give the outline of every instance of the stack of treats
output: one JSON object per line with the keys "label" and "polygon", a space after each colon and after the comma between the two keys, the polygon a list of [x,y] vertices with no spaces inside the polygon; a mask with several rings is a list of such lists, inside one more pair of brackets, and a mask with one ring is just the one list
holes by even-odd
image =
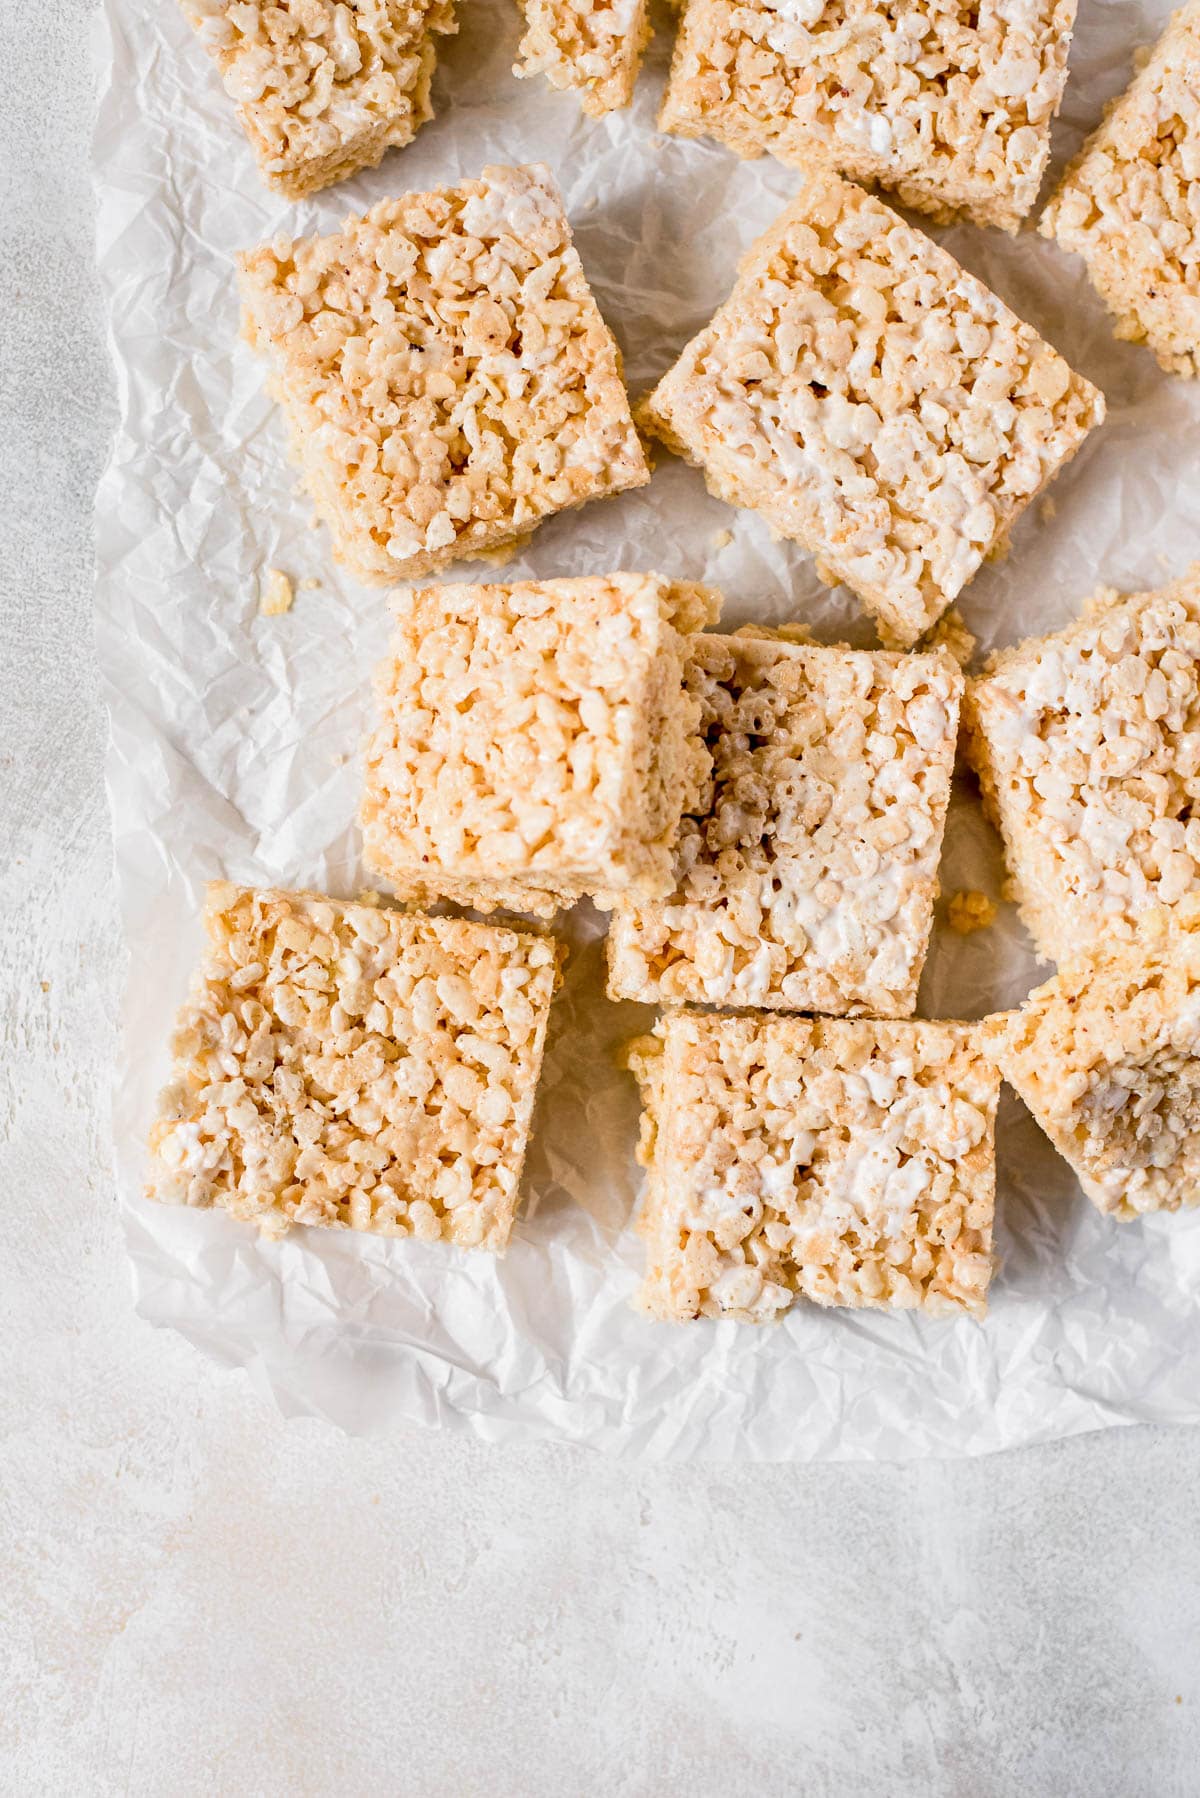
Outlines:
{"label": "stack of treats", "polygon": [[[857,594],[885,648],[816,645],[798,628],[719,631],[719,593],[651,572],[409,588],[392,599],[396,638],[377,676],[360,811],[365,861],[403,907],[220,883],[208,891],[208,950],[173,1041],[175,1064],[152,1135],[151,1197],[226,1211],[272,1235],[306,1223],[503,1250],[512,1232],[562,949],[547,925],[583,899],[607,914],[607,994],[661,1009],[625,1056],[642,1089],[644,1307],[654,1318],[768,1320],[797,1301],[981,1316],[994,1267],[995,1112],[1003,1072],[1100,1209],[1121,1219],[1195,1203],[1200,1172],[1200,568],[1156,593],[1097,595],[1068,629],[1003,651],[969,681],[952,653],[947,609],[1104,417],[1104,396],[946,251],[854,181],[885,186],[916,211],[1016,231],[1035,204],[1066,77],[1074,0],[1040,0],[1007,16],[929,4],[908,17],[868,0],[686,0],[662,117],[663,129],[798,164],[796,197],[744,258],[729,297],[636,409],[641,430],[698,467],[711,490],[812,552],[822,578]],[[267,357],[296,463],[338,559],[362,582],[393,585],[521,545],[543,519],[650,479],[615,343],[591,295],[552,176],[539,166],[491,168],[456,187],[384,201],[327,237],[278,237],[239,261],[247,341]],[[376,162],[428,117],[433,35],[454,29],[446,4],[182,1],[216,60],[270,184],[295,198]],[[1200,0],[1192,0],[1064,177],[1040,228],[1080,255],[1123,336],[1148,343],[1167,370],[1196,374],[1200,344]],[[933,921],[961,711],[985,806],[1003,838],[1012,893],[1040,954],[1060,970],[1018,1010],[972,1024],[914,1018]],[[523,64],[598,114],[628,103],[647,34],[645,5],[524,0]]]}

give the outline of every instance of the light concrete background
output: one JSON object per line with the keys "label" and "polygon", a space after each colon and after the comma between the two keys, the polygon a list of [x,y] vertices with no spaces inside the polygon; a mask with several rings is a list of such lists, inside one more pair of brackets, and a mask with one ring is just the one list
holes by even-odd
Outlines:
{"label": "light concrete background", "polygon": [[90,272],[88,0],[8,7],[0,78],[0,894],[0,1794],[64,1795],[482,1798],[759,1798],[759,1794],[1166,1798],[1200,1793],[1200,1433],[1130,1429],[972,1464],[754,1469],[636,1469],[553,1448],[506,1454],[425,1436],[362,1444],[312,1424],[286,1425],[246,1385],[133,1317],[107,1158],[105,1114],[119,961],[101,773],[103,725],[90,651],[90,498],[105,450],[110,398]]}

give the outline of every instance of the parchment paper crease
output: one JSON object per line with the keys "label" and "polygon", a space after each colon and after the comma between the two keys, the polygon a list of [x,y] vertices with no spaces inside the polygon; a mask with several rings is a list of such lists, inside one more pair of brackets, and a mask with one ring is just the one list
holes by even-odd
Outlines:
{"label": "parchment paper crease", "polygon": [[[300,1231],[274,1246],[219,1214],[173,1212],[141,1200],[142,1140],[165,1063],[166,1034],[200,946],[195,917],[204,880],[220,875],[354,893],[363,884],[353,823],[369,670],[387,642],[387,600],[340,577],[295,485],[259,365],[239,341],[231,255],[280,231],[326,230],[383,195],[466,178],[490,161],[547,160],[562,184],[586,272],[625,353],[631,390],[646,388],[729,289],[736,256],[776,214],[796,184],[789,170],[654,134],[671,30],[665,13],[631,112],[586,122],[573,99],[510,74],[521,23],[509,0],[462,0],[460,36],[445,46],[435,84],[436,121],[378,170],[294,207],[262,189],[226,98],[175,6],[107,0],[95,47],[102,86],[95,140],[99,254],[121,418],[97,505],[97,641],[112,718],[108,778],[129,969],[114,1130],[138,1309],[226,1364],[245,1366],[287,1412],[321,1415],[354,1432],[430,1424],[496,1441],[545,1435],[644,1456],[791,1459],[967,1455],[1121,1422],[1200,1419],[1200,1214],[1119,1226],[1097,1217],[1022,1109],[1009,1096],[1000,1112],[998,1232],[1003,1261],[985,1324],[797,1308],[775,1329],[654,1326],[628,1307],[641,1260],[628,1224],[636,1192],[636,1094],[610,1053],[651,1014],[601,998],[599,921],[584,907],[564,923],[575,948],[554,1020],[520,1224],[506,1260],[343,1233]],[[1118,344],[1078,265],[1038,239],[963,229],[936,234],[1107,393],[1110,419],[1016,534],[1011,558],[975,579],[960,608],[985,649],[1063,623],[1095,586],[1152,587],[1200,555],[1200,387],[1161,374],[1148,351]],[[542,526],[513,576],[649,568],[722,586],[728,624],[803,618],[826,640],[871,641],[851,595],[822,590],[804,553],[707,496],[696,473],[667,458],[647,488]],[[1039,972],[1010,907],[994,929],[961,940],[939,929],[921,993],[923,1014],[976,1016],[1022,997]],[[1166,18],[1166,6],[1083,0],[1054,165],[1058,168]],[[997,847],[965,782],[950,816],[942,882],[1000,892]],[[268,565],[320,581],[282,619],[258,616],[259,580]]]}

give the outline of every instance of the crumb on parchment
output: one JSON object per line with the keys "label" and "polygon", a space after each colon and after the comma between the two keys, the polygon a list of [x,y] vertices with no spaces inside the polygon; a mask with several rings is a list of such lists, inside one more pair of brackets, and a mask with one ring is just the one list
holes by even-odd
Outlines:
{"label": "crumb on parchment", "polygon": [[997,906],[986,894],[978,890],[957,890],[950,895],[946,905],[947,922],[957,934],[965,936],[992,925],[997,915]]}
{"label": "crumb on parchment", "polygon": [[287,574],[276,568],[268,568],[265,573],[260,596],[259,610],[261,615],[270,617],[281,616],[289,612],[294,600],[293,583]]}

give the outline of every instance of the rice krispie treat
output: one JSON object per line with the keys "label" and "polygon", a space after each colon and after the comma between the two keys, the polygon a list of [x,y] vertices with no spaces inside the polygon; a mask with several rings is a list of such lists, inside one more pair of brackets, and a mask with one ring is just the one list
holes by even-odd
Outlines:
{"label": "rice krispie treat", "polygon": [[713,135],[745,157],[767,152],[806,169],[828,166],[864,183],[878,182],[896,190],[903,203],[943,221],[960,212],[978,223],[1015,231],[1034,204],[1049,153],[1051,122],[1061,102],[1077,0],[1029,0],[1017,7],[990,0],[975,10],[944,0],[905,6],[881,0],[689,0],[678,36],[660,126],[683,136]]}
{"label": "rice krispie treat", "polygon": [[1133,944],[1096,947],[1032,993],[1021,1009],[985,1021],[984,1042],[1053,1144],[1072,1167],[1088,1196],[1101,1211],[1126,1220],[1154,1210],[1172,1211],[1200,1203],[1200,896],[1194,895],[1172,913],[1160,908],[1143,919]]}
{"label": "rice krispie treat", "polygon": [[591,297],[554,182],[545,167],[491,168],[457,188],[384,201],[335,235],[296,241],[284,238],[239,258],[247,339],[274,361],[274,393],[284,409],[295,456],[319,516],[330,528],[335,555],[361,580],[380,585],[418,576],[509,543],[555,512],[644,483],[650,476],[629,411],[617,348]]}
{"label": "rice krispie treat", "polygon": [[675,889],[665,901],[620,900],[607,942],[610,996],[658,1003],[684,1002],[896,1017],[911,1014],[930,933],[940,851],[952,776],[962,675],[950,654],[905,655],[790,644],[767,632],[697,638],[688,681],[698,700],[713,772],[695,808],[683,820],[675,853]]}
{"label": "rice krispie treat", "polygon": [[435,60],[435,35],[456,31],[451,0],[206,0],[181,0],[183,10],[217,65],[268,186],[297,200],[367,167],[375,167],[389,148],[404,146],[431,116],[430,87]]}
{"label": "rice krispie treat", "polygon": [[1003,548],[1012,523],[1104,417],[1103,397],[952,257],[875,198],[832,175],[813,174],[773,227],[749,250],[731,296],[644,402],[643,422],[662,442],[700,466],[715,496],[760,511],[775,530],[815,553],[822,579],[845,582],[867,605],[889,647],[909,647],[928,630],[989,555]]}
{"label": "rice krispie treat", "polygon": [[558,947],[552,940],[471,922],[424,917],[302,893],[252,890],[216,882],[206,897],[207,953],[173,1037],[174,1068],[150,1140],[153,1160],[147,1195],[165,1202],[223,1209],[275,1237],[297,1222],[503,1250],[511,1232],[552,995],[558,979]]}
{"label": "rice krispie treat", "polygon": [[518,50],[523,60],[513,68],[519,77],[543,74],[554,88],[576,90],[583,110],[595,118],[630,103],[645,47],[651,35],[647,0],[519,0],[527,25]]}
{"label": "rice krispie treat", "polygon": [[983,1314],[993,1266],[994,1121],[1000,1079],[969,1026],[945,1022],[880,1023],[684,1013],[671,1014],[629,1051],[645,1105],[639,1158],[649,1171],[639,1226],[647,1241],[648,1271],[641,1301],[653,1315],[669,1321],[708,1316],[765,1322],[800,1297],[825,1305]]}
{"label": "rice krispie treat", "polygon": [[391,654],[376,676],[380,720],[368,744],[361,816],[366,861],[408,899],[449,898],[484,911],[501,905],[547,915],[587,893],[609,904],[613,893],[665,896],[672,886],[672,850],[684,809],[694,802],[708,762],[698,734],[699,703],[684,685],[685,662],[693,633],[716,617],[717,599],[711,591],[652,575],[616,575],[500,585],[438,587],[402,594],[394,602],[398,628]]}
{"label": "rice krispie treat", "polygon": [[1163,369],[1189,376],[1200,374],[1200,0],[1179,11],[1127,92],[1110,107],[1102,124],[1067,171],[1042,218],[1039,230],[1085,259],[1090,279],[1117,321],[1116,337],[1149,344]]}
{"label": "rice krispie treat", "polygon": [[964,709],[967,752],[980,777],[985,806],[1003,836],[1011,887],[1040,955],[1059,964],[1093,943],[1131,938],[1137,918],[1157,905],[1173,906],[1200,887],[1200,563],[1185,578],[1160,591],[1124,597],[1107,590],[1095,596],[1080,619],[1061,633],[1024,642],[991,657],[985,677],[969,682]]}

